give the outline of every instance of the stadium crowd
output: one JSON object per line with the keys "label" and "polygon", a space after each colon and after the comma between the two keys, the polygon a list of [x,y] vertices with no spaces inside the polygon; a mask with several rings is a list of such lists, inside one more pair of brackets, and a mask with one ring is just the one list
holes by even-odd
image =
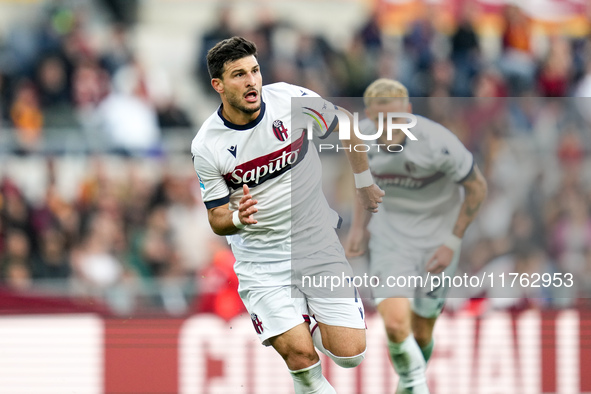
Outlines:
{"label": "stadium crowd", "polygon": [[[97,49],[92,40],[93,19],[82,11],[56,3],[45,8],[34,27],[14,25],[0,47],[0,129],[16,141],[10,149],[2,148],[0,191],[0,280],[5,287],[31,292],[44,280],[60,280],[77,295],[105,298],[114,309],[127,312],[160,303],[168,312],[207,311],[229,318],[244,310],[235,290],[237,285],[232,268],[233,258],[224,240],[211,233],[188,154],[190,137],[182,154],[167,152],[162,143],[169,128],[189,128],[199,123],[190,107],[182,108],[140,62],[129,39],[134,24],[114,19],[107,23],[108,44]],[[266,83],[283,81],[305,86],[327,97],[361,97],[366,86],[377,77],[396,78],[408,86],[411,97],[425,97],[416,106],[417,110],[450,128],[472,152],[489,182],[489,198],[465,239],[461,270],[472,274],[504,265],[512,272],[574,272],[576,286],[569,289],[525,289],[515,294],[488,289],[473,297],[490,296],[490,307],[570,306],[591,295],[591,115],[591,61],[591,36],[575,37],[557,35],[548,38],[544,52],[532,48],[532,33],[527,15],[514,6],[507,6],[500,50],[493,60],[482,52],[478,31],[469,12],[458,15],[453,33],[444,33],[426,16],[409,25],[402,37],[386,36],[375,12],[344,48],[335,47],[326,37],[310,35],[268,15],[248,32],[234,27],[229,7],[221,10],[218,24],[198,38],[195,65],[195,84],[201,100],[216,101],[204,64],[204,53],[218,40],[238,33],[256,41]],[[87,136],[91,142],[98,134],[108,142],[107,152],[71,157],[44,155],[44,133],[52,128]],[[139,305],[133,287],[159,289]],[[277,46],[278,36],[288,33],[295,39],[291,49]],[[28,191],[31,165],[42,180]]]}
{"label": "stadium crowd", "polygon": [[150,152],[159,150],[161,129],[180,127],[191,127],[192,123],[185,111],[178,107],[170,93],[166,81],[158,84],[159,77],[150,76],[138,59],[129,42],[130,23],[115,18],[109,23],[100,24],[98,30],[103,37],[102,43],[98,43],[93,29],[97,23],[94,9],[57,1],[46,4],[33,24],[13,24],[0,49],[0,126],[14,129],[16,142],[14,150],[25,153],[42,149],[44,133],[53,129],[64,129],[70,132],[59,137],[69,137],[76,133],[87,136],[93,141],[106,141],[109,149],[125,152],[134,151]]}

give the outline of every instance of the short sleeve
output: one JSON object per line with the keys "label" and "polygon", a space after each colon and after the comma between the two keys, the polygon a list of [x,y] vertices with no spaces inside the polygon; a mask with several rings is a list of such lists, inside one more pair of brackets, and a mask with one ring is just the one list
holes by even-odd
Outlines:
{"label": "short sleeve", "polygon": [[307,128],[308,123],[312,125],[315,136],[323,139],[328,137],[338,124],[338,118],[335,112],[337,108],[333,103],[321,97],[316,93],[306,88],[290,85],[294,89],[295,99],[292,103],[292,108],[297,111],[291,121],[296,123],[296,128]]}
{"label": "short sleeve", "polygon": [[219,171],[208,159],[198,152],[193,154],[193,164],[196,172],[199,179],[201,195],[207,209],[209,209],[224,205],[228,203],[230,199],[230,193],[227,184]]}
{"label": "short sleeve", "polygon": [[442,126],[439,126],[437,135],[434,139],[432,148],[435,149],[433,153],[439,170],[450,176],[452,180],[458,183],[462,183],[471,173],[473,169],[474,163],[473,155],[469,152],[457,137],[450,131]]}

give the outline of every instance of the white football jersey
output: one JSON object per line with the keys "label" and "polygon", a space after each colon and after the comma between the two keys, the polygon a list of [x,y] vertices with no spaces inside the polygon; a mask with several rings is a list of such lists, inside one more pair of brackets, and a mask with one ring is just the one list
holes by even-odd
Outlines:
{"label": "white football jersey", "polygon": [[[314,133],[321,138],[328,136],[338,123],[336,115],[324,112],[336,108],[311,90],[284,83],[263,86],[261,94],[262,104],[259,116],[247,125],[236,125],[223,118],[221,107],[205,121],[193,141],[191,148],[194,166],[199,178],[203,200],[208,209],[229,203],[230,210],[237,210],[246,183],[259,211],[254,216],[258,223],[246,227],[228,238],[237,261],[268,262],[287,260],[298,254],[313,253],[336,238],[335,228],[339,221],[338,214],[330,209],[322,191],[320,161],[312,141],[308,140],[306,127],[310,119],[315,116]],[[302,103],[292,105],[292,97],[303,97]]]}
{"label": "white football jersey", "polygon": [[[382,207],[378,213],[374,214],[369,226],[372,236],[382,239],[384,244],[400,243],[413,247],[428,248],[440,245],[452,231],[463,200],[461,184],[471,173],[474,163],[472,155],[452,132],[441,125],[421,116],[417,116],[417,125],[410,130],[417,139],[416,141],[406,138],[401,152],[389,152],[383,148],[378,152],[373,148],[369,155],[370,168],[376,184],[385,191]],[[366,119],[360,123],[360,129],[366,134],[374,134],[375,126],[370,120]]]}

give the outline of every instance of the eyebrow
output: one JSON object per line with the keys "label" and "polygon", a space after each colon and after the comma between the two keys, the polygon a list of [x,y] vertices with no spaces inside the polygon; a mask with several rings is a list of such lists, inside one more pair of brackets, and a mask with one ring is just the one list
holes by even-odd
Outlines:
{"label": "eyebrow", "polygon": [[[234,70],[231,73],[231,75],[233,75],[240,72],[246,72],[246,70],[242,68]],[[257,64],[257,65],[254,66],[250,69],[252,70],[256,69],[260,67],[261,66]]]}

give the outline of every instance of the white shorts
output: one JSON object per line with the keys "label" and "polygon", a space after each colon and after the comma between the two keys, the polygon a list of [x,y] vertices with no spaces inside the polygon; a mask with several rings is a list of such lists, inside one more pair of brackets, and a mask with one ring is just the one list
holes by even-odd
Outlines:
{"label": "white shorts", "polygon": [[[427,263],[439,247],[421,249],[406,247],[398,244],[387,247],[379,243],[374,243],[370,242],[370,274],[380,278],[380,283],[386,285],[372,288],[375,305],[388,298],[399,297],[406,297],[412,299],[412,307],[414,312],[426,318],[433,318],[438,316],[443,308],[446,296],[449,291],[449,287],[443,285],[431,291],[431,282],[425,268]],[[444,271],[447,276],[454,276],[459,262],[460,252],[458,251],[454,255],[450,264]]]}
{"label": "white shorts", "polygon": [[334,293],[334,298],[324,289],[303,287],[299,275],[307,275],[322,274],[331,275],[337,270],[351,274],[352,270],[344,256],[344,252],[340,243],[306,257],[306,261],[293,262],[290,260],[271,263],[264,263],[237,261],[234,268],[239,280],[238,292],[251,318],[255,330],[262,343],[266,346],[270,345],[268,339],[281,334],[309,319],[308,316],[312,316],[319,322],[329,325],[361,329],[365,329],[365,314],[363,305],[356,288],[347,288],[350,296],[341,297],[345,293]]}

